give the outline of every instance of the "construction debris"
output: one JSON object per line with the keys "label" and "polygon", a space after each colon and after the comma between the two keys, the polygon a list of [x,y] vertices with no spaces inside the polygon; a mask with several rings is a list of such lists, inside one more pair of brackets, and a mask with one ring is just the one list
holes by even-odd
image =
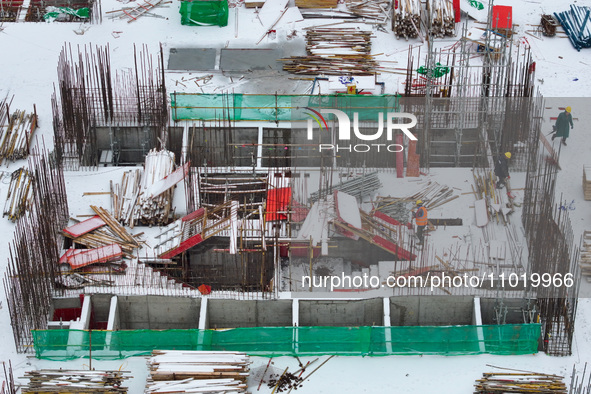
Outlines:
{"label": "construction debris", "polygon": [[159,151],[153,150],[148,153],[145,161],[144,170],[133,170],[123,173],[121,184],[115,185],[112,196],[113,202],[113,216],[119,222],[132,228],[136,225],[167,225],[173,215],[172,202],[174,195],[174,186],[184,179],[189,170],[189,162],[174,171],[174,154],[166,150]]}
{"label": "construction debris", "polygon": [[34,132],[37,127],[37,116],[35,106],[32,114],[24,111],[18,110],[10,115],[9,103],[5,99],[0,105],[0,165],[5,159],[13,161],[27,157],[29,153],[29,149]]}
{"label": "construction debris", "polygon": [[306,48],[308,56],[294,56],[280,60],[285,62],[283,69],[296,74],[353,75],[373,75],[377,66],[376,62],[371,54],[371,32],[361,31],[351,28],[338,29],[324,28],[317,28],[306,31]]}
{"label": "construction debris", "polygon": [[8,219],[14,222],[24,215],[25,212],[30,208],[33,201],[34,183],[33,178],[29,171],[23,168],[20,168],[12,173],[4,209],[3,217],[8,216]]}
{"label": "construction debris", "polygon": [[562,376],[531,372],[514,372],[500,373],[484,373],[483,378],[477,380],[475,394],[516,393],[541,393],[548,394],[552,393],[563,394],[567,394],[567,388],[563,381]]}
{"label": "construction debris", "polygon": [[246,393],[247,387],[246,381],[248,377],[250,360],[248,355],[239,352],[193,351],[168,351],[154,350],[149,361],[150,375],[146,387],[145,393],[185,393],[189,392],[210,393]]}
{"label": "construction debris", "polygon": [[553,37],[556,35],[556,30],[559,24],[555,17],[554,16],[550,14],[544,14],[541,18],[541,23],[542,33],[544,36]]}
{"label": "construction debris", "polygon": [[430,19],[430,26],[429,33],[436,38],[442,38],[446,36],[455,36],[455,16],[452,2],[445,0],[429,0],[427,3],[428,18]]}
{"label": "construction debris", "polygon": [[123,381],[130,377],[124,375],[127,371],[106,371],[84,370],[62,370],[42,369],[42,370],[26,372],[24,378],[29,378],[29,383],[21,389],[23,394],[52,393],[127,393],[127,387],[122,387]]}
{"label": "construction debris", "polygon": [[134,7],[128,7],[117,10],[111,11],[107,11],[106,14],[112,14],[111,18],[125,19],[129,23],[130,23],[145,15],[165,18],[158,15],[151,13],[153,9],[163,5],[172,3],[172,1],[156,0],[154,1],[147,1]]}
{"label": "construction debris", "polygon": [[311,193],[309,200],[311,202],[316,201],[324,196],[332,194],[335,191],[340,191],[356,197],[358,200],[362,200],[366,196],[370,195],[383,186],[378,177],[378,172],[373,172],[368,174],[364,174],[347,181],[344,181],[327,189],[322,191],[322,195],[318,192]]}
{"label": "construction debris", "polygon": [[570,6],[570,10],[554,14],[562,26],[574,47],[579,51],[583,48],[591,48],[591,23],[588,23],[589,15],[591,8],[587,6],[579,6],[572,4]]}
{"label": "construction debris", "polygon": [[398,8],[394,7],[393,10],[392,25],[392,29],[397,38],[403,37],[407,39],[410,38],[417,38],[420,34],[421,10],[421,4],[420,0],[403,0],[398,3]]}

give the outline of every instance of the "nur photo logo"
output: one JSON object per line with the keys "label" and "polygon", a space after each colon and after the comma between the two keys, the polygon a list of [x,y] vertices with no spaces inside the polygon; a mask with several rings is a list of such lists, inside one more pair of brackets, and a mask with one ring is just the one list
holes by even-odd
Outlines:
{"label": "nur photo logo", "polygon": [[[368,152],[372,150],[379,152],[383,150],[390,152],[401,152],[404,148],[402,145],[394,143],[366,143],[345,145],[338,142],[351,141],[353,136],[356,140],[367,141],[375,141],[381,139],[385,129],[387,141],[393,141],[397,131],[401,131],[405,135],[411,140],[416,141],[417,137],[413,135],[410,129],[417,125],[417,119],[415,115],[408,113],[387,112],[384,120],[383,112],[378,113],[377,120],[377,131],[372,134],[366,134],[362,133],[359,127],[359,112],[353,112],[353,123],[345,112],[335,109],[321,109],[318,111],[308,107],[304,108],[311,112],[306,114],[312,118],[307,120],[307,140],[314,140],[314,120],[318,127],[319,131],[329,130],[328,124],[323,114],[331,114],[336,117],[338,124],[338,135],[336,143],[332,144],[321,143],[319,146],[320,151],[327,150],[357,152]],[[409,123],[396,123],[394,119],[410,119]]]}

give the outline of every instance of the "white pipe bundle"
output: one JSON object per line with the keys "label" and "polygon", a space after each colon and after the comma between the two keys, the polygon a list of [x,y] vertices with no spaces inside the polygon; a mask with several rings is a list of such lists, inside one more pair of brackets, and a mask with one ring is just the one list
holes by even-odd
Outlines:
{"label": "white pipe bundle", "polygon": [[455,36],[455,17],[452,0],[429,0],[427,4],[428,10],[428,16],[430,19],[430,34],[437,38],[441,38],[445,36]]}

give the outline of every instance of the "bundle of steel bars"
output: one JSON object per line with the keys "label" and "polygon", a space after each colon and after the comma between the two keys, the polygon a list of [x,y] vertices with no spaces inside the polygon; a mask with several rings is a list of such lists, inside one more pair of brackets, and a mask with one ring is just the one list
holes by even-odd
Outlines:
{"label": "bundle of steel bars", "polygon": [[29,378],[29,383],[21,389],[23,394],[49,393],[128,393],[127,387],[122,387],[123,381],[129,378],[123,371],[73,370],[61,370],[42,369],[40,370],[25,372],[25,378]]}
{"label": "bundle of steel bars", "polygon": [[407,39],[410,38],[414,38],[418,37],[420,33],[421,11],[421,4],[420,0],[400,0],[398,3],[398,7],[393,7],[392,28],[393,32],[398,38],[403,37]]}
{"label": "bundle of steel bars", "polygon": [[387,0],[347,0],[346,3],[347,8],[350,12],[363,18],[367,21],[369,20],[374,21],[379,24],[385,24],[390,17],[392,2]]}
{"label": "bundle of steel bars", "polygon": [[3,217],[8,216],[8,219],[14,222],[24,215],[26,211],[30,208],[33,201],[34,185],[34,181],[29,171],[24,168],[20,168],[12,173],[6,200],[4,208]]}
{"label": "bundle of steel bars", "polygon": [[33,113],[27,113],[24,111],[18,110],[10,115],[9,103],[5,100],[0,105],[0,165],[4,159],[13,161],[28,157],[31,142],[34,132],[37,127],[37,118],[35,106]]}
{"label": "bundle of steel bars", "polygon": [[446,36],[455,36],[455,16],[452,1],[444,0],[429,0],[427,4],[427,9],[429,21],[429,33],[436,38],[442,38]]}

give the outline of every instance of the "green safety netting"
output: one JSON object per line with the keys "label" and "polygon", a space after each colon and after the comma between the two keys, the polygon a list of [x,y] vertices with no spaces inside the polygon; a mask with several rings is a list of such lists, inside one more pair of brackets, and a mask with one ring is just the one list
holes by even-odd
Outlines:
{"label": "green safety netting", "polygon": [[228,16],[229,10],[227,0],[215,1],[182,1],[180,9],[181,19],[181,25],[198,26],[226,26],[228,22]]}
{"label": "green safety netting", "polygon": [[396,112],[399,107],[399,96],[395,95],[283,95],[215,94],[171,93],[172,112],[174,121],[183,120],[210,120],[223,119],[235,121],[293,121],[310,119],[308,107],[317,110],[322,108],[340,109],[349,115],[352,121],[353,113],[357,112],[360,120],[376,120],[379,113]]}
{"label": "green safety netting", "polygon": [[123,330],[119,331],[37,330],[32,331],[37,358],[61,360],[88,357],[92,342],[92,359],[115,359],[150,354],[153,349],[174,350],[218,350],[239,351],[258,356],[308,356],[328,354],[354,356],[414,355],[422,354],[445,355],[493,354],[504,355],[532,354],[537,352],[540,324],[509,325],[457,326],[352,327],[258,327],[223,330]]}

